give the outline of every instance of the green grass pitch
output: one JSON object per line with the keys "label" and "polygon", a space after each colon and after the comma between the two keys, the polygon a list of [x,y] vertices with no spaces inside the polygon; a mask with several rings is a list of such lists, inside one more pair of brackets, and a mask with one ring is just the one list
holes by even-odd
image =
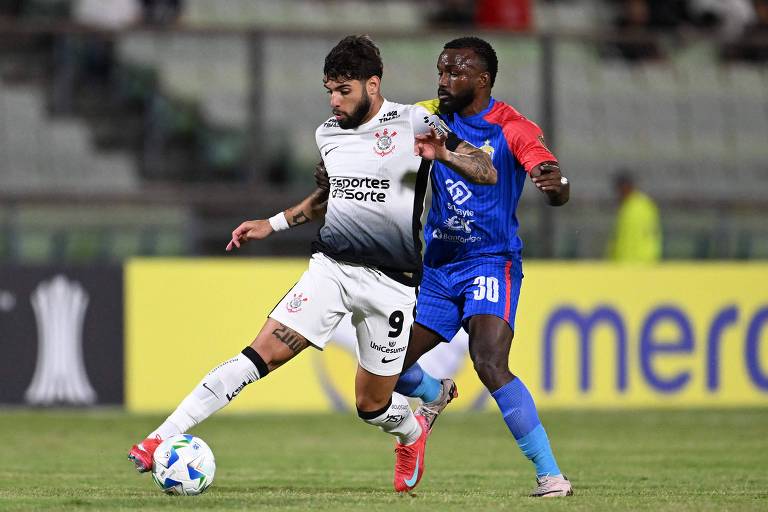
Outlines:
{"label": "green grass pitch", "polygon": [[206,494],[196,497],[164,496],[147,475],[138,475],[125,457],[129,446],[157,424],[161,418],[104,411],[28,411],[9,409],[0,411],[0,510],[345,510],[382,511],[557,510],[580,511],[650,510],[719,511],[768,510],[768,409],[746,410],[544,412],[542,417],[562,468],[574,483],[575,497],[540,501],[526,496],[534,484],[531,466],[518,451],[498,414],[464,414],[447,412],[437,424],[428,444],[426,473],[414,496],[399,497],[391,489],[393,461],[392,439],[351,415],[234,415],[214,417],[193,431],[213,447],[218,467],[215,482]]}

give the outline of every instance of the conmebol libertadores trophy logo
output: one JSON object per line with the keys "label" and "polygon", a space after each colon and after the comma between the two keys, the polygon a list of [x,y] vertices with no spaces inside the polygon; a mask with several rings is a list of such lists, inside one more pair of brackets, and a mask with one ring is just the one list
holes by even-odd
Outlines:
{"label": "conmebol libertadores trophy logo", "polygon": [[90,404],[96,402],[96,393],[89,381],[85,368],[82,349],[82,333],[85,314],[88,304],[88,295],[79,283],[70,280],[60,274],[48,281],[41,283],[32,294],[31,301],[36,319],[38,335],[38,349],[36,369],[31,383],[25,394],[26,401],[31,404],[46,405],[57,403]]}

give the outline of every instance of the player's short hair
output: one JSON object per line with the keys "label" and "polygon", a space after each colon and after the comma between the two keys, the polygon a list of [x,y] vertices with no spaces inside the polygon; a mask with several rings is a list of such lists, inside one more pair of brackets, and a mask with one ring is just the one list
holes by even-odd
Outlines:
{"label": "player's short hair", "polygon": [[383,65],[379,49],[368,35],[351,35],[342,39],[329,53],[326,57],[323,71],[326,80],[366,80],[373,76],[383,77]]}
{"label": "player's short hair", "polygon": [[477,37],[472,36],[468,36],[455,39],[445,44],[444,49],[470,49],[476,53],[483,62],[490,75],[490,85],[493,87],[498,70],[498,59],[495,51],[491,45],[486,41]]}

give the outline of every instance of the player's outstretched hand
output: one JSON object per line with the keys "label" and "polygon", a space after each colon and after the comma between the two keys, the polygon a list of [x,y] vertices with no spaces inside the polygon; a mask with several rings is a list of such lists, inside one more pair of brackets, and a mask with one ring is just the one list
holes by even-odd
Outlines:
{"label": "player's outstretched hand", "polygon": [[317,187],[325,191],[329,191],[330,187],[329,182],[329,177],[323,161],[322,160],[315,166],[314,173],[314,177]]}
{"label": "player's outstretched hand", "polygon": [[232,233],[232,238],[226,247],[226,251],[230,251],[235,247],[240,248],[242,244],[252,240],[260,240],[266,238],[274,231],[268,220],[252,220],[241,223]]}
{"label": "player's outstretched hand", "polygon": [[445,160],[448,152],[448,150],[445,145],[447,136],[438,134],[434,128],[430,128],[430,133],[427,133],[415,136],[414,150],[414,154],[428,160]]}

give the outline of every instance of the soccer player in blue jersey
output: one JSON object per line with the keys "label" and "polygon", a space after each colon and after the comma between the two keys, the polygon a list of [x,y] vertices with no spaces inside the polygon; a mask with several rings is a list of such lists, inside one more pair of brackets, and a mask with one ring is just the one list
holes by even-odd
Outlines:
{"label": "soccer player in blue jersey", "polygon": [[462,326],[469,334],[469,352],[478,376],[497,402],[505,421],[521,450],[535,465],[538,485],[531,495],[539,497],[567,496],[572,494],[571,484],[562,474],[554,458],[546,432],[540,422],[532,396],[524,383],[509,370],[509,352],[514,333],[515,314],[523,275],[521,263],[522,242],[518,235],[517,204],[527,177],[542,191],[551,206],[561,206],[569,200],[569,182],[562,174],[556,158],[546,146],[540,128],[510,106],[492,97],[491,92],[497,74],[498,60],[492,45],[476,37],[465,37],[448,42],[438,59],[438,99],[421,104],[436,113],[458,137],[489,153],[498,172],[498,182],[492,186],[472,184],[444,165],[434,162],[431,175],[433,200],[424,231],[425,248],[423,276],[417,301],[417,314],[402,373],[396,389],[401,393],[422,398],[420,412],[433,421],[457,392],[451,379],[439,381],[424,372],[416,361],[439,343],[451,340]]}

